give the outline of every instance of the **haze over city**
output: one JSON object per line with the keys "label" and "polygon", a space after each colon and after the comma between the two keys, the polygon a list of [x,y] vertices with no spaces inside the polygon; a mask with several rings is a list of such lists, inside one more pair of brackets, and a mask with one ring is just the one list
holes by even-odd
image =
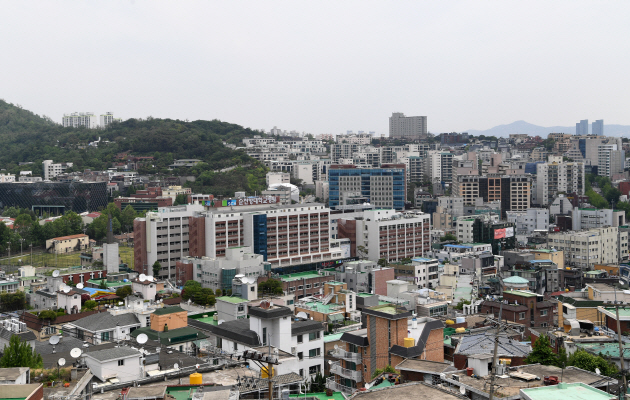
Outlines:
{"label": "haze over city", "polygon": [[627,63],[628,57],[628,3],[567,1],[547,2],[370,2],[360,1],[303,3],[282,1],[248,2],[60,2],[2,2],[4,20],[0,27],[3,42],[2,98],[61,123],[62,114],[76,111],[113,112],[122,119],[153,117],[187,119],[218,119],[257,129],[281,128],[318,134],[362,130],[387,134],[388,117],[397,110],[408,115],[427,115],[429,132],[482,130],[520,120],[542,126],[572,126],[581,119],[605,119],[607,124],[630,124],[624,112],[629,108]]}

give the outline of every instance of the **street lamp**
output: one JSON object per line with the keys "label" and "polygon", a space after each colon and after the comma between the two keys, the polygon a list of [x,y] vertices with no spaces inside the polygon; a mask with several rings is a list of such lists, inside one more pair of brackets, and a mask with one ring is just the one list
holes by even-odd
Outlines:
{"label": "street lamp", "polygon": [[23,256],[23,243],[25,240],[24,238],[20,238],[20,244],[21,252],[21,256]]}
{"label": "street lamp", "polygon": [[31,267],[33,264],[33,257],[32,250],[33,244],[31,243],[29,244],[31,256]]}

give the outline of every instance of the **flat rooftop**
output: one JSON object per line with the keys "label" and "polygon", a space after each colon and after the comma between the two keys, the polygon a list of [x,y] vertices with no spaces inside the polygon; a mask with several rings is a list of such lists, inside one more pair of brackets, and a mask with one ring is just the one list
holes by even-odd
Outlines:
{"label": "flat rooftop", "polygon": [[282,281],[287,282],[289,282],[304,279],[309,279],[316,278],[324,276],[319,274],[315,271],[306,271],[308,272],[303,272],[287,274],[288,275],[282,275],[279,277]]}
{"label": "flat rooftop", "polygon": [[519,290],[507,290],[503,292],[505,293],[525,297],[531,298],[529,297],[537,297],[537,294],[532,292]]}
{"label": "flat rooftop", "polygon": [[605,400],[616,399],[616,396],[594,388],[582,383],[562,383],[558,385],[545,386],[527,389],[522,389],[522,399],[527,400],[556,400],[560,398],[568,400]]}

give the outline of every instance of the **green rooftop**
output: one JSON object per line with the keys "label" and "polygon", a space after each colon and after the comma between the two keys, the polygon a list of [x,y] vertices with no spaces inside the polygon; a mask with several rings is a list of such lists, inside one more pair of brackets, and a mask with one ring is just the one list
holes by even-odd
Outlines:
{"label": "green rooftop", "polygon": [[160,308],[154,311],[155,316],[156,315],[165,315],[174,313],[179,312],[181,312],[186,311],[181,308],[182,307],[176,306],[169,306],[171,307],[166,307]]}
{"label": "green rooftop", "polygon": [[[342,392],[333,392],[332,396],[327,396],[326,393],[309,393],[305,395],[303,393],[302,395],[298,394],[289,395],[289,398],[304,399],[330,400],[328,399],[336,400],[345,400],[345,397],[340,393]],[[180,399],[175,399],[178,400]]]}
{"label": "green rooftop", "polygon": [[233,296],[222,296],[217,298],[216,299],[216,300],[220,300],[231,303],[237,304],[247,302],[248,300],[243,299],[239,297]]}
{"label": "green rooftop", "polygon": [[[596,355],[601,354],[605,357],[619,358],[619,345],[616,341],[615,343],[575,343],[578,347],[592,354]],[[630,349],[630,344],[624,342],[624,353]]]}
{"label": "green rooftop", "polygon": [[334,285],[341,285],[345,284],[342,282],[334,281],[331,281],[327,282],[327,284]]}
{"label": "green rooftop", "polygon": [[380,312],[389,314],[394,315],[401,313],[402,311],[398,310],[396,306],[396,305],[389,303],[382,304],[384,305],[379,304],[378,306],[370,307],[369,310],[372,310]]}
{"label": "green rooftop", "polygon": [[576,400],[608,400],[617,397],[582,383],[564,383],[564,382],[557,385],[549,386],[543,386],[532,388],[524,388],[520,391],[525,395],[520,397],[532,400],[557,400],[558,398],[562,398]]}
{"label": "green rooftop", "polygon": [[506,294],[505,293],[519,296],[529,298],[538,296],[536,295],[538,294],[530,292],[519,290],[507,290],[502,293]]}
{"label": "green rooftop", "polygon": [[304,304],[306,304],[307,308],[313,311],[320,312],[326,314],[327,314],[339,311],[336,306],[337,305],[331,304],[327,304],[325,305],[320,302],[308,302]]}
{"label": "green rooftop", "polygon": [[357,293],[356,296],[361,297],[369,297],[374,296],[374,294],[366,293]]}
{"label": "green rooftop", "polygon": [[126,282],[120,281],[109,282],[105,279],[91,279],[86,282],[96,285],[97,287],[100,286],[103,281],[104,281],[107,288],[113,287],[117,287],[122,286],[131,285],[131,281]]}
{"label": "green rooftop", "polygon": [[[619,311],[619,316],[622,317],[630,317],[630,308],[621,308],[620,306]],[[605,307],[604,309],[609,312],[615,314],[615,308],[611,308]]]}
{"label": "green rooftop", "polygon": [[344,333],[338,333],[336,334],[324,335],[324,342],[327,343],[336,341],[340,340],[340,339],[343,334]]}
{"label": "green rooftop", "polygon": [[291,273],[293,274],[282,275],[279,277],[282,281],[286,282],[290,282],[303,279],[307,279],[316,278],[322,276],[315,271],[306,271],[308,272]]}

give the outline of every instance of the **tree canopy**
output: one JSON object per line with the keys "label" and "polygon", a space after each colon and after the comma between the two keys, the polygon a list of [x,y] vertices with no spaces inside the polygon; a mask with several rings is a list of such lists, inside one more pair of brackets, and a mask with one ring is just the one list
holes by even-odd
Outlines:
{"label": "tree canopy", "polygon": [[281,280],[271,279],[258,283],[258,292],[261,294],[275,294],[279,295],[283,294],[283,288]]}
{"label": "tree canopy", "polygon": [[558,359],[556,355],[550,345],[547,335],[542,335],[535,340],[532,351],[525,360],[525,364],[534,364],[538,363],[542,365],[557,365]]}
{"label": "tree canopy", "polygon": [[4,348],[4,353],[0,361],[0,368],[28,367],[32,369],[43,367],[43,360],[41,355],[35,352],[27,342],[22,342],[19,336],[13,335],[10,340],[9,345]]}

